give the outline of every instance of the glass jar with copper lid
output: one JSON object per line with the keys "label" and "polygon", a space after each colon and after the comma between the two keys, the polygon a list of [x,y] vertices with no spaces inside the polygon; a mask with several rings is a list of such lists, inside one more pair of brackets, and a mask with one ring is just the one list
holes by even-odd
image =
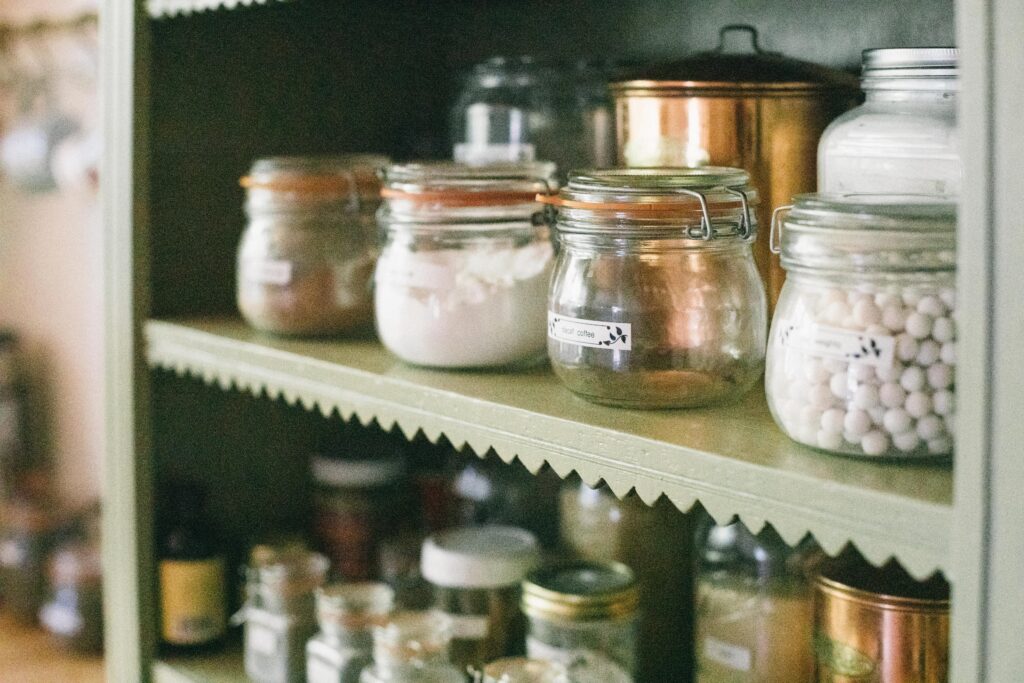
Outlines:
{"label": "glass jar with copper lid", "polygon": [[249,221],[238,248],[237,275],[237,304],[242,315],[252,326],[267,332],[290,335],[330,335],[370,324],[372,313],[371,279],[376,257],[375,212],[379,204],[379,184],[374,171],[388,162],[387,158],[371,155],[349,155],[333,157],[277,157],[257,160],[241,184],[247,191],[246,211]]}
{"label": "glass jar with copper lid", "polygon": [[447,162],[394,165],[384,172],[383,204],[378,217],[386,238],[375,275],[375,305],[377,329],[383,345],[402,360],[416,365],[449,368],[499,367],[527,364],[544,358],[544,301],[554,257],[548,228],[540,218],[542,207],[534,200],[538,193],[549,193],[555,186],[553,163],[502,164],[476,167]]}
{"label": "glass jar with copper lid", "polygon": [[756,233],[756,196],[744,171],[730,168],[705,167],[609,170],[573,174],[557,197],[542,198],[556,207],[560,249],[549,293],[548,350],[554,372],[572,391],[593,402],[636,408],[659,408],[701,406],[736,400],[762,375],[767,327],[767,304],[750,248]]}

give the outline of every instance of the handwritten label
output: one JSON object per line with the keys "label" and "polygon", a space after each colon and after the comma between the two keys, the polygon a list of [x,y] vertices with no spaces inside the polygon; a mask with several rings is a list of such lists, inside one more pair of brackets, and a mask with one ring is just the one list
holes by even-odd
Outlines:
{"label": "handwritten label", "polygon": [[289,261],[265,259],[247,259],[242,262],[242,276],[243,280],[260,284],[283,286],[291,282],[293,275],[293,264]]}
{"label": "handwritten label", "polygon": [[713,637],[704,637],[702,656],[707,660],[737,671],[750,672],[752,664],[752,657],[749,649],[722,641]]}
{"label": "handwritten label", "polygon": [[778,340],[782,347],[818,357],[860,363],[877,367],[887,368],[893,365],[895,352],[895,338],[890,335],[875,335],[833,327],[811,322],[795,323],[781,318],[777,323],[779,327]]}
{"label": "handwritten label", "polygon": [[554,340],[588,347],[627,351],[632,349],[632,332],[630,323],[597,321],[564,316],[548,311],[548,337]]}

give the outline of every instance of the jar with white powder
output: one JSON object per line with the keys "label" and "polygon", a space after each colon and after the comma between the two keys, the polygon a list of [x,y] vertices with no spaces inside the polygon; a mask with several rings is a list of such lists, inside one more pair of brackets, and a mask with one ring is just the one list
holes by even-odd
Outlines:
{"label": "jar with white powder", "polygon": [[873,49],[864,51],[862,87],[866,95],[866,102],[835,120],[823,133],[818,150],[818,191],[823,192],[884,192],[958,195],[961,186],[962,174],[956,119],[956,103],[958,91],[958,50],[950,47]]}
{"label": "jar with white powder", "polygon": [[473,167],[452,162],[396,164],[383,172],[383,204],[377,217],[386,237],[375,274],[375,308],[378,333],[383,344],[400,359],[416,365],[444,368],[474,368],[515,366],[538,361],[544,357],[546,297],[554,253],[536,196],[554,191],[554,164],[541,162]]}
{"label": "jar with white powder", "polygon": [[952,455],[955,422],[956,308],[954,283],[956,206],[952,200],[916,195],[808,195],[796,196],[793,206],[776,209],[781,236],[781,262],[788,276],[773,318],[767,358],[766,387],[769,406],[778,425],[795,441],[830,452],[860,456],[905,458]]}

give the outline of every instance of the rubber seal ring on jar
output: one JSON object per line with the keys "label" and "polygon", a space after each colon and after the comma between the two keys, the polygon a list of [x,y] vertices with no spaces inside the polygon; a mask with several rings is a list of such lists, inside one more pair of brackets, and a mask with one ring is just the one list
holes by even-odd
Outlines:
{"label": "rubber seal ring on jar", "polygon": [[[565,199],[559,196],[538,194],[535,198],[537,202],[556,207],[596,210],[627,211],[635,212],[648,211],[659,211],[663,212],[692,207],[692,202],[586,202]],[[689,238],[711,241],[715,236],[705,195],[697,191],[684,188],[675,188],[675,193],[692,197],[697,200],[701,211],[701,222],[699,232],[685,231]],[[743,221],[749,221],[749,210],[745,195],[730,188],[721,188],[730,193],[742,196],[742,205],[745,217],[741,219],[741,231]]]}
{"label": "rubber seal ring on jar", "polygon": [[769,249],[772,254],[781,254],[782,221],[785,220],[779,216],[784,212],[788,213],[793,207],[793,205],[784,205],[778,207],[773,211],[771,221],[769,237]]}

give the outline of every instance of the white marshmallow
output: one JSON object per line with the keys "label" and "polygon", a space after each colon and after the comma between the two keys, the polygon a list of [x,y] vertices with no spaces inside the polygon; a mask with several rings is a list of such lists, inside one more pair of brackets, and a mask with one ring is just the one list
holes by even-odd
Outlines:
{"label": "white marshmallow", "polygon": [[842,448],[843,440],[841,433],[823,430],[819,430],[817,434],[817,445],[821,448],[834,451]]}
{"label": "white marshmallow", "polygon": [[900,384],[893,382],[889,382],[880,386],[879,393],[879,399],[882,405],[888,408],[895,408],[903,406],[906,396],[906,392]]}
{"label": "white marshmallow", "polygon": [[917,419],[922,418],[930,412],[932,407],[929,395],[922,392],[913,392],[908,395],[904,407],[908,414]]}
{"label": "white marshmallow", "polygon": [[870,324],[865,330],[865,334],[874,337],[887,337],[891,336],[890,331],[882,325],[878,324]]}
{"label": "white marshmallow", "polygon": [[920,302],[922,295],[918,290],[906,290],[902,292],[902,299],[905,304],[914,308]]}
{"label": "white marshmallow", "polygon": [[938,415],[945,417],[953,414],[955,410],[955,395],[950,390],[941,390],[934,393],[932,397],[933,411]]}
{"label": "white marshmallow", "polygon": [[838,373],[833,375],[829,383],[830,391],[833,396],[842,400],[846,400],[849,392],[849,384],[846,373]]}
{"label": "white marshmallow", "polygon": [[840,409],[833,408],[826,411],[822,414],[820,424],[822,431],[838,435],[843,432],[846,413]]}
{"label": "white marshmallow", "polygon": [[882,314],[871,298],[867,296],[861,296],[853,305],[852,314],[854,322],[860,327],[865,328],[879,323],[882,318]]}
{"label": "white marshmallow", "polygon": [[822,410],[810,405],[806,405],[800,409],[799,416],[800,423],[812,426],[816,431],[819,427],[822,414]]}
{"label": "white marshmallow", "polygon": [[883,421],[883,426],[889,433],[894,435],[901,434],[911,429],[912,421],[908,413],[901,407],[897,407],[886,411]]}
{"label": "white marshmallow", "polygon": [[889,440],[887,436],[880,431],[875,430],[865,434],[860,443],[861,447],[866,455],[877,456],[884,454],[888,450],[889,444]]}
{"label": "white marshmallow", "polygon": [[862,383],[875,380],[875,372],[874,367],[865,363],[854,363],[849,366],[848,372],[848,376],[857,382]]}
{"label": "white marshmallow", "polygon": [[895,353],[898,359],[905,362],[913,361],[916,357],[919,345],[916,339],[912,337],[909,333],[901,333],[896,338],[896,344]]}
{"label": "white marshmallow", "polygon": [[900,362],[893,362],[893,364],[889,366],[885,366],[881,365],[876,368],[876,375],[881,382],[898,382],[905,368]]}
{"label": "white marshmallow", "polygon": [[927,369],[927,377],[929,385],[933,388],[939,390],[945,389],[951,386],[953,382],[953,369],[944,363],[938,362]]}
{"label": "white marshmallow", "polygon": [[910,366],[905,369],[900,378],[900,384],[905,391],[910,392],[920,391],[925,386],[926,378],[925,372],[920,367],[914,366]]}
{"label": "white marshmallow", "polygon": [[920,439],[916,431],[911,430],[893,436],[893,443],[896,448],[903,452],[912,452],[921,444]]}
{"label": "white marshmallow", "polygon": [[872,423],[870,416],[866,411],[855,409],[849,411],[846,415],[844,421],[844,433],[849,435],[855,437],[854,442],[865,434],[871,429]]}
{"label": "white marshmallow", "polygon": [[955,289],[951,288],[942,288],[939,292],[939,297],[946,306],[951,310],[955,308],[956,296]]}
{"label": "white marshmallow", "polygon": [[955,365],[956,361],[956,343],[951,341],[943,344],[940,351],[940,358],[942,362],[948,365]]}
{"label": "white marshmallow", "polygon": [[850,315],[850,309],[845,301],[834,301],[829,303],[823,312],[823,319],[829,324],[841,326]]}
{"label": "white marshmallow", "polygon": [[908,334],[914,338],[919,340],[928,337],[931,332],[932,324],[932,318],[925,314],[916,311],[907,316],[905,327]]}
{"label": "white marshmallow", "polygon": [[804,374],[807,380],[813,384],[823,383],[829,380],[831,375],[824,367],[822,361],[816,358],[810,357],[806,357],[803,363]]}
{"label": "white marshmallow", "polygon": [[926,367],[931,365],[940,359],[941,346],[935,341],[931,339],[927,339],[920,343],[916,360],[919,365]]}
{"label": "white marshmallow", "polygon": [[832,406],[833,401],[833,397],[828,385],[822,384],[816,384],[810,388],[808,395],[810,404],[822,410],[824,410]]}
{"label": "white marshmallow", "polygon": [[906,315],[901,305],[891,305],[884,308],[882,312],[882,324],[889,330],[893,332],[903,331],[906,320]]}
{"label": "white marshmallow", "polygon": [[927,445],[930,454],[937,455],[943,455],[952,453],[953,447],[952,439],[947,436],[942,436],[928,441]]}
{"label": "white marshmallow", "polygon": [[923,440],[928,441],[943,435],[944,431],[944,426],[941,418],[933,414],[927,414],[919,419],[916,426],[916,430],[918,434]]}
{"label": "white marshmallow", "polygon": [[939,297],[934,295],[929,295],[921,298],[916,307],[918,312],[934,318],[943,316],[947,311],[945,306]]}
{"label": "white marshmallow", "polygon": [[940,317],[935,319],[932,326],[932,337],[938,342],[943,343],[952,341],[955,336],[955,324],[951,318],[945,317]]}
{"label": "white marshmallow", "polygon": [[879,392],[878,388],[870,384],[862,384],[855,389],[852,402],[855,407],[865,410],[869,410],[879,405]]}

